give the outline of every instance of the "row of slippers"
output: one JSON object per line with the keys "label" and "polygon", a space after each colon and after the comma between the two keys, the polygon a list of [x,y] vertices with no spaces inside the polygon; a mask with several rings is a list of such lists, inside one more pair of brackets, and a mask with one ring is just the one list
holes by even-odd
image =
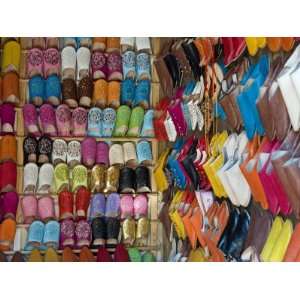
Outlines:
{"label": "row of slippers", "polygon": [[99,79],[93,82],[90,78],[86,77],[79,81],[78,84],[72,79],[65,79],[61,82],[59,78],[55,75],[51,75],[46,79],[36,76],[29,80],[28,87],[28,96],[29,102],[37,106],[47,103],[57,106],[62,103],[66,104],[71,108],[75,108],[79,106],[87,107],[96,106],[103,108],[107,107],[118,108],[122,104],[126,104],[132,107],[140,105],[146,109],[150,107],[151,81],[147,79],[135,83],[132,79],[126,79],[121,83],[117,81],[112,81],[108,82],[103,79]]}
{"label": "row of slippers", "polygon": [[122,244],[117,244],[115,253],[112,256],[104,247],[100,247],[95,258],[94,254],[87,247],[83,247],[80,252],[79,257],[75,254],[74,254],[73,250],[69,247],[64,248],[62,255],[59,254],[51,247],[47,249],[44,255],[37,249],[32,250],[27,257],[18,251],[14,253],[10,261],[5,254],[1,252],[0,255],[0,261],[3,262],[65,262],[155,262],[156,260],[155,256],[150,252],[142,252],[136,248],[131,248],[127,250]]}
{"label": "row of slippers", "polygon": [[[23,185],[23,190],[25,194],[42,193],[50,193],[51,191],[57,193],[65,189],[75,191],[81,187],[90,188],[92,192],[103,192],[107,193],[111,192],[132,193],[147,193],[151,192],[150,170],[144,166],[139,166],[135,169],[124,167],[115,166],[107,167],[103,165],[95,165],[89,173],[88,169],[83,165],[76,165],[71,171],[66,163],[59,163],[54,167],[49,163],[43,164],[39,169],[36,163],[27,163],[24,168]],[[15,182],[9,177],[16,176],[16,174],[9,174],[10,176],[4,180],[6,189],[8,184],[15,184]]]}
{"label": "row of slippers", "polygon": [[61,38],[57,37],[36,37],[34,38],[27,37],[19,39],[15,38],[2,38],[3,40],[1,44],[3,48],[9,40],[15,40],[20,42],[22,50],[28,50],[32,48],[38,48],[43,50],[49,48],[62,49],[67,46],[71,46],[77,49],[81,47],[87,47],[93,51],[97,51],[116,52],[120,51],[124,52],[128,50],[134,50],[138,52],[142,51],[143,52],[151,53],[151,43],[149,37],[65,37]]}
{"label": "row of slippers", "polygon": [[111,108],[107,108],[102,111],[100,108],[93,108],[89,110],[79,107],[72,111],[64,104],[60,105],[56,110],[49,104],[43,104],[38,111],[33,104],[26,104],[23,108],[23,115],[25,128],[27,133],[37,136],[41,134],[47,134],[51,136],[71,136],[83,137],[87,135],[99,137],[121,137],[125,136],[134,137],[154,137],[153,120],[153,110],[149,110],[145,112],[143,108],[139,106],[132,109],[125,105],[120,106],[116,111]]}
{"label": "row of slippers", "polygon": [[[145,140],[141,140],[136,143],[132,142],[117,143],[109,144],[105,142],[97,142],[95,138],[91,137],[84,138],[84,140],[80,142],[75,140],[67,142],[62,139],[57,139],[53,140],[47,136],[43,136],[38,139],[32,136],[28,136],[24,139],[23,146],[24,159],[25,163],[30,162],[41,164],[50,162],[54,165],[62,162],[66,163],[71,167],[82,163],[87,167],[92,167],[96,164],[102,164],[106,166],[114,165],[135,167],[140,164],[145,165],[152,165],[153,163],[152,151],[150,142]],[[11,159],[16,162],[16,148],[4,143],[14,139],[13,137],[9,136],[3,138],[3,147],[0,139],[0,161]]]}
{"label": "row of slippers", "polygon": [[[128,218],[136,219],[137,220],[142,217],[148,217],[148,199],[146,195],[142,194],[134,196],[130,195],[121,195],[114,193],[107,195],[99,193],[92,195],[89,191],[84,188],[80,188],[75,194],[69,191],[63,191],[58,194],[58,210],[55,202],[53,198],[49,196],[44,196],[37,198],[36,196],[30,195],[22,197],[20,201],[22,216],[19,216],[25,224],[31,224],[34,220],[39,219],[43,221],[50,219],[64,220],[65,219],[75,219],[77,220],[85,218],[90,222],[97,217],[120,217],[122,220]],[[18,197],[13,191],[4,195],[1,199],[1,203],[3,210],[3,218],[16,217],[18,202]]]}

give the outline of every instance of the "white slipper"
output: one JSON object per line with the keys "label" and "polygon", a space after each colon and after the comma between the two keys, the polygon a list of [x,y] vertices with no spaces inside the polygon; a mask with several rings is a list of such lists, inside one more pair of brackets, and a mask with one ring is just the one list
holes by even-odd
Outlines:
{"label": "white slipper", "polygon": [[50,190],[53,182],[54,174],[54,169],[51,163],[44,163],[40,168],[39,173],[38,188],[37,192],[40,193],[49,193]]}
{"label": "white slipper", "polygon": [[73,167],[74,166],[81,163],[81,145],[79,141],[72,141],[68,143],[67,158],[67,163],[68,165]]}
{"label": "white slipper", "polygon": [[123,166],[124,164],[124,157],[123,148],[121,144],[112,144],[109,150],[109,158],[110,164],[111,166],[116,165]]}
{"label": "white slipper", "polygon": [[137,157],[135,145],[133,142],[127,142],[123,144],[124,161],[126,165],[126,166],[131,167],[136,167],[138,163],[137,161]]}
{"label": "white slipper", "polygon": [[124,52],[128,50],[134,50],[135,42],[135,37],[121,37],[120,39],[120,43],[122,52]]}
{"label": "white slipper", "polygon": [[136,37],[136,50],[139,51],[144,51],[148,53],[151,53],[151,49],[150,38],[148,37]]}
{"label": "white slipper", "polygon": [[67,153],[68,147],[67,142],[61,139],[57,139],[53,142],[52,159],[52,163],[55,165],[62,162],[67,162]]}
{"label": "white slipper", "polygon": [[89,49],[85,47],[80,47],[77,51],[77,80],[79,80],[89,75],[89,69],[90,65],[91,53]]}
{"label": "white slipper", "polygon": [[71,79],[75,79],[76,69],[76,52],[74,48],[70,46],[66,46],[61,52],[61,56],[62,72],[62,79],[71,78]]}
{"label": "white slipper", "polygon": [[24,193],[34,193],[36,189],[38,178],[38,167],[36,163],[27,163],[24,168],[24,186],[23,191],[24,189]]}
{"label": "white slipper", "polygon": [[13,249],[15,251],[20,251],[24,250],[25,244],[26,246],[27,236],[27,232],[26,228],[22,227],[18,227],[16,230],[14,242]]}

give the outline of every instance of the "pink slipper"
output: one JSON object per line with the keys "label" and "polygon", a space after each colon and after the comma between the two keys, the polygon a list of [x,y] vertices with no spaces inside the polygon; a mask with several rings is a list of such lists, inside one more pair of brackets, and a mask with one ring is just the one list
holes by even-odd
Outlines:
{"label": "pink slipper", "polygon": [[61,104],[63,105],[58,106],[56,110],[56,122],[58,134],[58,136],[64,137],[72,135],[71,134],[71,125],[72,115],[71,111],[67,105],[65,104]]}
{"label": "pink slipper", "polygon": [[38,212],[39,216],[43,221],[47,221],[51,219],[55,219],[54,201],[53,198],[49,197],[50,196],[46,196],[41,198],[38,200]]}
{"label": "pink slipper", "polygon": [[82,137],[86,135],[87,121],[87,117],[88,115],[87,110],[81,107],[79,107],[74,110],[73,109],[72,117],[73,135]]}
{"label": "pink slipper", "polygon": [[96,154],[97,144],[95,139],[91,137],[87,137],[82,141],[81,146],[82,160],[83,164],[87,167],[91,167],[95,164],[96,158]]}
{"label": "pink slipper", "polygon": [[52,136],[57,136],[56,122],[55,111],[53,107],[49,104],[44,104],[40,107],[39,118],[39,123],[43,133]]}
{"label": "pink slipper", "polygon": [[41,49],[35,48],[30,49],[28,54],[27,61],[27,70],[29,78],[31,78],[34,76],[38,75],[43,76],[43,60],[44,62],[43,56],[43,52]]}
{"label": "pink slipper", "polygon": [[60,55],[58,50],[54,48],[48,48],[44,53],[44,77],[46,78],[53,74],[58,75],[59,75],[60,65]]}
{"label": "pink slipper", "polygon": [[36,107],[32,104],[25,104],[23,108],[24,127],[29,135],[30,134],[31,134],[35,136],[39,136],[41,134],[38,125],[38,117]]}
{"label": "pink slipper", "polygon": [[37,214],[37,200],[35,196],[33,196],[29,195],[31,196],[26,196],[22,198],[21,203],[22,210],[23,214],[24,222],[27,224],[33,223],[32,222],[35,218],[36,220]]}

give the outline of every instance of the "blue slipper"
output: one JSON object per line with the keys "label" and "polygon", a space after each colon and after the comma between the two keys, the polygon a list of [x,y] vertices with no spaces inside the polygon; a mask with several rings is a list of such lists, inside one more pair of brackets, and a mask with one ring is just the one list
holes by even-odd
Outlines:
{"label": "blue slipper", "polygon": [[57,249],[59,245],[60,229],[60,225],[57,221],[53,220],[51,220],[46,223],[44,231],[43,244],[44,247],[51,247],[55,249]]}
{"label": "blue slipper", "polygon": [[44,102],[45,96],[45,82],[43,78],[39,75],[32,77],[29,81],[29,102],[37,106],[41,106]]}
{"label": "blue slipper", "polygon": [[61,83],[59,77],[56,75],[51,75],[46,79],[45,84],[45,97],[48,102],[55,106],[58,106],[61,102]]}
{"label": "blue slipper", "polygon": [[89,109],[88,118],[88,136],[98,137],[102,137],[103,113],[101,109],[97,107],[96,107]]}
{"label": "blue slipper", "polygon": [[29,228],[28,233],[27,242],[25,246],[25,251],[30,251],[35,248],[41,249],[39,248],[41,248],[44,235],[45,228],[45,224],[42,222],[37,220],[37,221],[32,222]]}

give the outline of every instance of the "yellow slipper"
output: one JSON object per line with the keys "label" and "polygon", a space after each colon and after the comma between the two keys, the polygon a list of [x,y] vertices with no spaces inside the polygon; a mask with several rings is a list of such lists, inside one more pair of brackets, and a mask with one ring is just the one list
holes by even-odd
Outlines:
{"label": "yellow slipper", "polygon": [[257,53],[259,48],[257,38],[255,37],[246,37],[245,39],[248,51],[251,56],[255,56]]}
{"label": "yellow slipper", "polygon": [[50,247],[46,250],[44,258],[45,263],[46,262],[58,262],[60,261],[58,256],[55,250],[51,247]]}
{"label": "yellow slipper", "polygon": [[262,251],[260,255],[261,260],[265,262],[268,262],[270,258],[272,251],[279,236],[283,227],[283,220],[281,217],[277,216],[274,221],[267,239],[265,243]]}
{"label": "yellow slipper", "polygon": [[37,249],[33,249],[30,254],[28,260],[28,262],[43,262],[43,259],[41,254],[39,250]]}
{"label": "yellow slipper", "polygon": [[274,246],[270,256],[269,259],[270,262],[279,262],[283,261],[284,256],[286,252],[287,248],[293,232],[293,227],[292,222],[288,219],[287,219],[284,224],[281,231],[279,236]]}
{"label": "yellow slipper", "polygon": [[267,37],[258,37],[256,38],[258,47],[262,49],[263,48],[265,48],[267,43],[266,38]]}

